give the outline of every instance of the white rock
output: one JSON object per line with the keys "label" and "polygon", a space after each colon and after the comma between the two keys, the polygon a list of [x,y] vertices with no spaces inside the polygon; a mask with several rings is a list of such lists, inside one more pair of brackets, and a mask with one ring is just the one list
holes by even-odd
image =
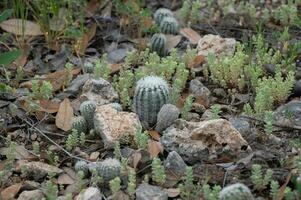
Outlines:
{"label": "white rock", "polygon": [[77,196],[76,200],[101,200],[102,198],[102,196],[99,190],[97,190],[99,189],[94,187],[90,187],[84,190]]}
{"label": "white rock", "polygon": [[24,191],[19,195],[18,200],[39,200],[43,199],[44,195],[42,191],[40,190],[32,190],[30,191]]}

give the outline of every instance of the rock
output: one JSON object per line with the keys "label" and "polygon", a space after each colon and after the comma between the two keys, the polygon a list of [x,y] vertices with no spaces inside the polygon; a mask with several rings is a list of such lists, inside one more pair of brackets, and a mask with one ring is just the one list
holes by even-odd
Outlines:
{"label": "rock", "polygon": [[239,152],[244,152],[250,149],[248,143],[244,140],[240,134],[233,126],[229,121],[222,119],[218,119],[199,122],[188,122],[181,119],[177,119],[173,125],[166,129],[163,135],[160,140],[163,145],[165,150],[170,151],[175,151],[181,155],[184,160],[188,162],[193,163],[200,161],[211,161],[216,158],[225,154],[231,157],[236,158],[239,154]]}
{"label": "rock", "polygon": [[73,80],[72,81],[69,85],[64,92],[72,95],[76,96],[81,89],[81,88],[86,82],[89,78],[89,74],[82,74],[84,75],[79,75]]}
{"label": "rock", "polygon": [[109,105],[118,111],[122,111],[123,109],[121,104],[117,103],[109,103],[111,104],[107,104]]}
{"label": "rock", "polygon": [[97,107],[95,112],[94,119],[95,131],[100,135],[104,142],[105,148],[113,148],[114,146],[115,141],[117,141],[124,136],[129,136],[133,137],[136,133],[136,127],[141,127],[141,125],[137,114],[134,113],[124,112],[123,111],[119,112],[115,109],[113,108],[109,105],[102,105],[104,106],[99,106]]}
{"label": "rock", "polygon": [[109,82],[101,78],[97,79],[91,79],[87,80],[82,89],[81,101],[89,100],[93,101],[98,105],[100,106],[106,104],[116,101],[118,99],[118,95],[117,93]]}
{"label": "rock", "polygon": [[[187,165],[186,164],[178,153],[174,151],[173,151],[169,153],[165,161],[164,160],[164,165],[166,173],[167,180],[166,183],[168,183],[168,187],[171,187],[179,181],[185,174]],[[166,184],[165,185],[166,187]]]}
{"label": "rock", "polygon": [[198,113],[190,112],[188,112],[186,117],[185,120],[189,121],[196,122],[200,121],[200,117]]}
{"label": "rock", "polygon": [[129,49],[121,48],[120,49],[116,49],[110,52],[109,51],[108,58],[109,62],[112,63],[119,63],[126,57],[128,50]]}
{"label": "rock", "polygon": [[40,183],[32,181],[27,181],[29,180],[25,181],[24,182],[22,186],[21,190],[33,190],[37,189],[41,187]]}
{"label": "rock", "polygon": [[157,186],[153,186],[145,183],[143,183],[137,188],[136,193],[136,200],[166,200],[168,199],[168,195],[164,190]]}
{"label": "rock", "polygon": [[279,107],[274,111],[273,115],[275,120],[277,124],[285,126],[301,126],[301,101],[299,100],[293,100]]}
{"label": "rock", "polygon": [[58,168],[58,167],[46,164],[47,163],[39,162],[29,162],[27,163],[22,163],[20,166],[21,170],[24,166],[25,168],[25,175],[26,173],[27,177],[31,177],[34,178],[35,181],[37,181],[43,178],[49,174],[53,174],[57,175],[58,174],[63,173],[63,170]]}
{"label": "rock", "polygon": [[80,193],[76,199],[77,200],[100,200],[102,199],[102,195],[99,190],[95,187],[90,187],[86,189],[81,192]]}
{"label": "rock", "polygon": [[242,118],[237,117],[233,117],[229,119],[230,123],[234,126],[243,137],[248,136],[252,132],[250,124],[248,121]]}
{"label": "rock", "polygon": [[295,83],[293,90],[293,95],[296,96],[300,97],[301,95],[301,80],[297,80]]}
{"label": "rock", "polygon": [[18,200],[42,200],[44,197],[44,195],[42,191],[40,190],[33,190],[31,191],[24,191],[19,195]]}
{"label": "rock", "polygon": [[178,108],[174,105],[170,104],[166,104],[162,106],[158,114],[157,115],[157,123],[155,129],[156,131],[160,133],[166,129],[169,126],[177,119],[178,119],[180,112]]}
{"label": "rock", "polygon": [[204,36],[198,41],[198,45],[197,47],[198,51],[198,55],[202,55],[206,57],[210,52],[215,54],[215,55],[218,59],[222,55],[232,56],[233,55],[235,50],[236,40],[233,38],[223,38],[218,35],[215,35],[209,34]]}
{"label": "rock", "polygon": [[202,84],[198,79],[194,79],[190,81],[189,86],[189,92],[193,94],[195,98],[195,102],[199,103],[200,104],[206,106],[204,107],[209,107],[210,105],[210,97],[211,93],[209,89]]}

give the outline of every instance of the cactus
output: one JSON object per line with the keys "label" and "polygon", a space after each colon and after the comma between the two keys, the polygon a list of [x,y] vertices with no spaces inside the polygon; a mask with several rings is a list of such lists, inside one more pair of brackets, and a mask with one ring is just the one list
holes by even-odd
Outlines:
{"label": "cactus", "polygon": [[108,182],[116,177],[120,176],[121,172],[121,166],[120,162],[116,159],[112,158],[108,158],[101,162],[98,162],[95,168],[98,173],[103,179],[104,181]]}
{"label": "cactus", "polygon": [[164,34],[158,33],[159,34],[154,34],[151,39],[150,46],[151,51],[156,52],[160,56],[165,56],[166,54],[166,38]]}
{"label": "cactus", "polygon": [[172,34],[176,35],[179,31],[179,25],[177,21],[174,17],[164,17],[160,24],[160,29],[162,33],[167,34]]}
{"label": "cactus", "polygon": [[74,118],[72,124],[72,129],[78,130],[77,131],[79,134],[83,132],[84,133],[88,132],[87,131],[87,123],[84,117],[80,116],[78,116]]}
{"label": "cactus", "polygon": [[223,189],[220,193],[219,196],[220,200],[253,200],[254,198],[249,188],[243,184],[239,183],[237,183],[228,186],[224,188]]}
{"label": "cactus", "polygon": [[123,110],[121,105],[118,103],[110,103],[109,105],[113,108],[119,112],[121,112]]}
{"label": "cactus", "polygon": [[169,17],[173,17],[173,14],[171,10],[165,8],[161,8],[157,10],[154,14],[154,19],[157,25],[160,25],[161,21],[164,19],[162,18]]}
{"label": "cactus", "polygon": [[84,161],[79,160],[81,161],[77,161],[74,167],[76,172],[83,171],[83,172],[86,178],[87,174],[88,176],[89,171],[88,164]]}
{"label": "cactus", "polygon": [[157,115],[163,105],[166,104],[169,98],[169,94],[168,85],[165,80],[159,77],[155,76],[148,76],[143,78],[138,81],[135,89],[134,98],[134,112],[138,114],[140,120],[144,128],[148,129],[152,127],[156,124],[157,119]]}
{"label": "cactus", "polygon": [[155,130],[159,132],[161,132],[165,130],[168,127],[177,119],[178,119],[180,112],[178,108],[174,105],[170,104],[167,104],[163,105],[159,112],[157,116],[157,122]]}
{"label": "cactus", "polygon": [[83,66],[83,71],[86,73],[90,73],[90,74],[94,73],[95,65],[91,62],[85,62]]}
{"label": "cactus", "polygon": [[90,130],[94,128],[94,115],[96,108],[96,103],[92,101],[84,101],[80,106],[80,111],[82,115],[85,119],[87,123],[88,129]]}

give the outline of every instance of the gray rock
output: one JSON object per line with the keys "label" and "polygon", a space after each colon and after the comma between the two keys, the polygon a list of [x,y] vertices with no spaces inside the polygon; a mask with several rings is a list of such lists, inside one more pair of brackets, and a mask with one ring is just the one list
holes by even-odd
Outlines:
{"label": "gray rock", "polygon": [[99,190],[98,188],[94,187],[90,187],[86,189],[81,192],[80,193],[76,199],[79,200],[100,200],[102,199],[102,195]]}
{"label": "gray rock", "polygon": [[274,111],[273,115],[275,119],[276,123],[285,126],[301,126],[301,101],[299,100],[293,100],[279,107]]}
{"label": "gray rock", "polygon": [[169,153],[164,163],[165,170],[169,171],[172,174],[179,177],[180,178],[185,175],[186,168],[187,166],[183,159],[182,158],[177,152],[173,151]]}
{"label": "gray rock", "polygon": [[194,79],[190,81],[189,86],[189,92],[193,94],[196,99],[195,101],[205,106],[205,107],[209,107],[210,105],[210,97],[211,93],[209,89],[202,84],[200,80],[196,79]]}
{"label": "gray rock", "polygon": [[234,117],[229,119],[230,123],[239,131],[242,136],[248,136],[252,132],[250,124],[248,121],[242,118],[236,117]]}
{"label": "gray rock", "polygon": [[123,110],[122,105],[118,103],[109,103],[111,104],[107,104],[109,105],[115,109],[120,112],[121,111]]}
{"label": "gray rock", "polygon": [[124,48],[119,48],[121,49],[116,49],[112,51],[108,54],[108,59],[110,63],[118,63],[120,62],[126,57],[128,50]]}
{"label": "gray rock", "polygon": [[157,131],[160,133],[166,129],[168,127],[177,119],[178,119],[180,112],[178,108],[174,105],[170,104],[166,104],[162,106],[157,116],[157,123],[155,129]]}
{"label": "gray rock", "polygon": [[22,186],[21,190],[33,190],[37,189],[41,187],[40,183],[32,181],[28,181],[28,180],[24,182]]}
{"label": "gray rock", "polygon": [[170,151],[175,151],[181,155],[184,160],[188,162],[193,163],[200,161],[212,161],[212,157],[213,158],[220,156],[226,153],[230,156],[235,157],[239,155],[239,152],[244,152],[250,149],[249,145],[242,137],[239,132],[235,129],[231,123],[226,120],[222,119],[211,120],[198,122],[188,122],[181,119],[177,119],[173,125],[166,129],[166,130],[161,138],[161,142],[163,145],[165,150]]}
{"label": "gray rock", "polygon": [[40,190],[33,190],[31,191],[24,191],[19,195],[18,200],[42,200],[44,197],[44,195],[42,191]]}
{"label": "gray rock", "polygon": [[87,80],[83,87],[83,89],[81,97],[81,102],[88,100],[94,101],[98,106],[110,103],[115,101],[118,99],[118,95],[117,93],[109,82],[101,78],[97,79],[91,79]]}
{"label": "gray rock", "polygon": [[139,200],[166,200],[168,199],[168,195],[161,187],[149,185],[150,184],[143,183],[137,188],[136,193],[136,199]]}
{"label": "gray rock", "polygon": [[79,75],[73,80],[72,81],[68,87],[69,88],[66,88],[65,92],[69,94],[74,95],[74,96],[78,94],[78,93],[81,89],[81,88],[89,78],[89,74],[82,74],[84,75]]}

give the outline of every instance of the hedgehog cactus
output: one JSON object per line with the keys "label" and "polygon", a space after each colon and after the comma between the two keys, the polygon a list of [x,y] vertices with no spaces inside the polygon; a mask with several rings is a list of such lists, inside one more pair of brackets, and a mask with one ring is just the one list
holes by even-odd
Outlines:
{"label": "hedgehog cactus", "polygon": [[162,33],[167,34],[172,34],[176,35],[179,31],[179,25],[177,21],[174,17],[164,17],[160,24],[160,29]]}
{"label": "hedgehog cactus", "polygon": [[85,119],[87,123],[88,129],[90,129],[90,130],[94,128],[94,122],[93,122],[95,110],[96,110],[96,103],[92,101],[84,101],[80,106],[80,110],[81,114]]}
{"label": "hedgehog cactus", "polygon": [[237,183],[228,186],[224,188],[223,189],[220,193],[219,196],[220,200],[254,200],[254,198],[249,188],[243,184],[239,183]]}
{"label": "hedgehog cactus", "polygon": [[163,105],[159,112],[157,116],[157,122],[155,130],[160,133],[161,132],[165,130],[168,127],[177,119],[178,119],[180,112],[178,108],[174,105],[170,104],[167,104]]}
{"label": "hedgehog cactus", "polygon": [[116,159],[112,158],[108,158],[101,162],[99,162],[97,163],[97,167],[96,165],[95,168],[98,173],[103,179],[104,181],[108,182],[116,177],[120,176],[121,172],[121,166],[120,162]]}
{"label": "hedgehog cactus", "polygon": [[169,17],[173,17],[173,14],[171,10],[165,8],[161,8],[157,10],[154,14],[154,19],[157,25],[160,25],[161,21],[164,19],[162,18]]}
{"label": "hedgehog cactus", "polygon": [[74,118],[72,124],[72,129],[78,130],[76,131],[79,133],[83,133],[81,132],[86,133],[87,131],[87,123],[84,117],[80,116],[78,116]]}
{"label": "hedgehog cactus", "polygon": [[151,39],[150,46],[151,51],[158,52],[156,53],[160,56],[164,56],[166,53],[166,38],[164,34],[158,33],[159,34],[154,34]]}
{"label": "hedgehog cactus", "polygon": [[85,176],[87,176],[89,172],[88,164],[84,161],[77,161],[74,167],[76,172],[82,171],[83,172]]}
{"label": "hedgehog cactus", "polygon": [[148,76],[139,80],[136,85],[133,102],[134,108],[135,113],[137,113],[142,124],[146,129],[153,127],[156,123],[157,119],[157,115],[163,105],[167,103],[169,98],[169,92],[168,85],[165,80],[159,77],[155,76]]}

